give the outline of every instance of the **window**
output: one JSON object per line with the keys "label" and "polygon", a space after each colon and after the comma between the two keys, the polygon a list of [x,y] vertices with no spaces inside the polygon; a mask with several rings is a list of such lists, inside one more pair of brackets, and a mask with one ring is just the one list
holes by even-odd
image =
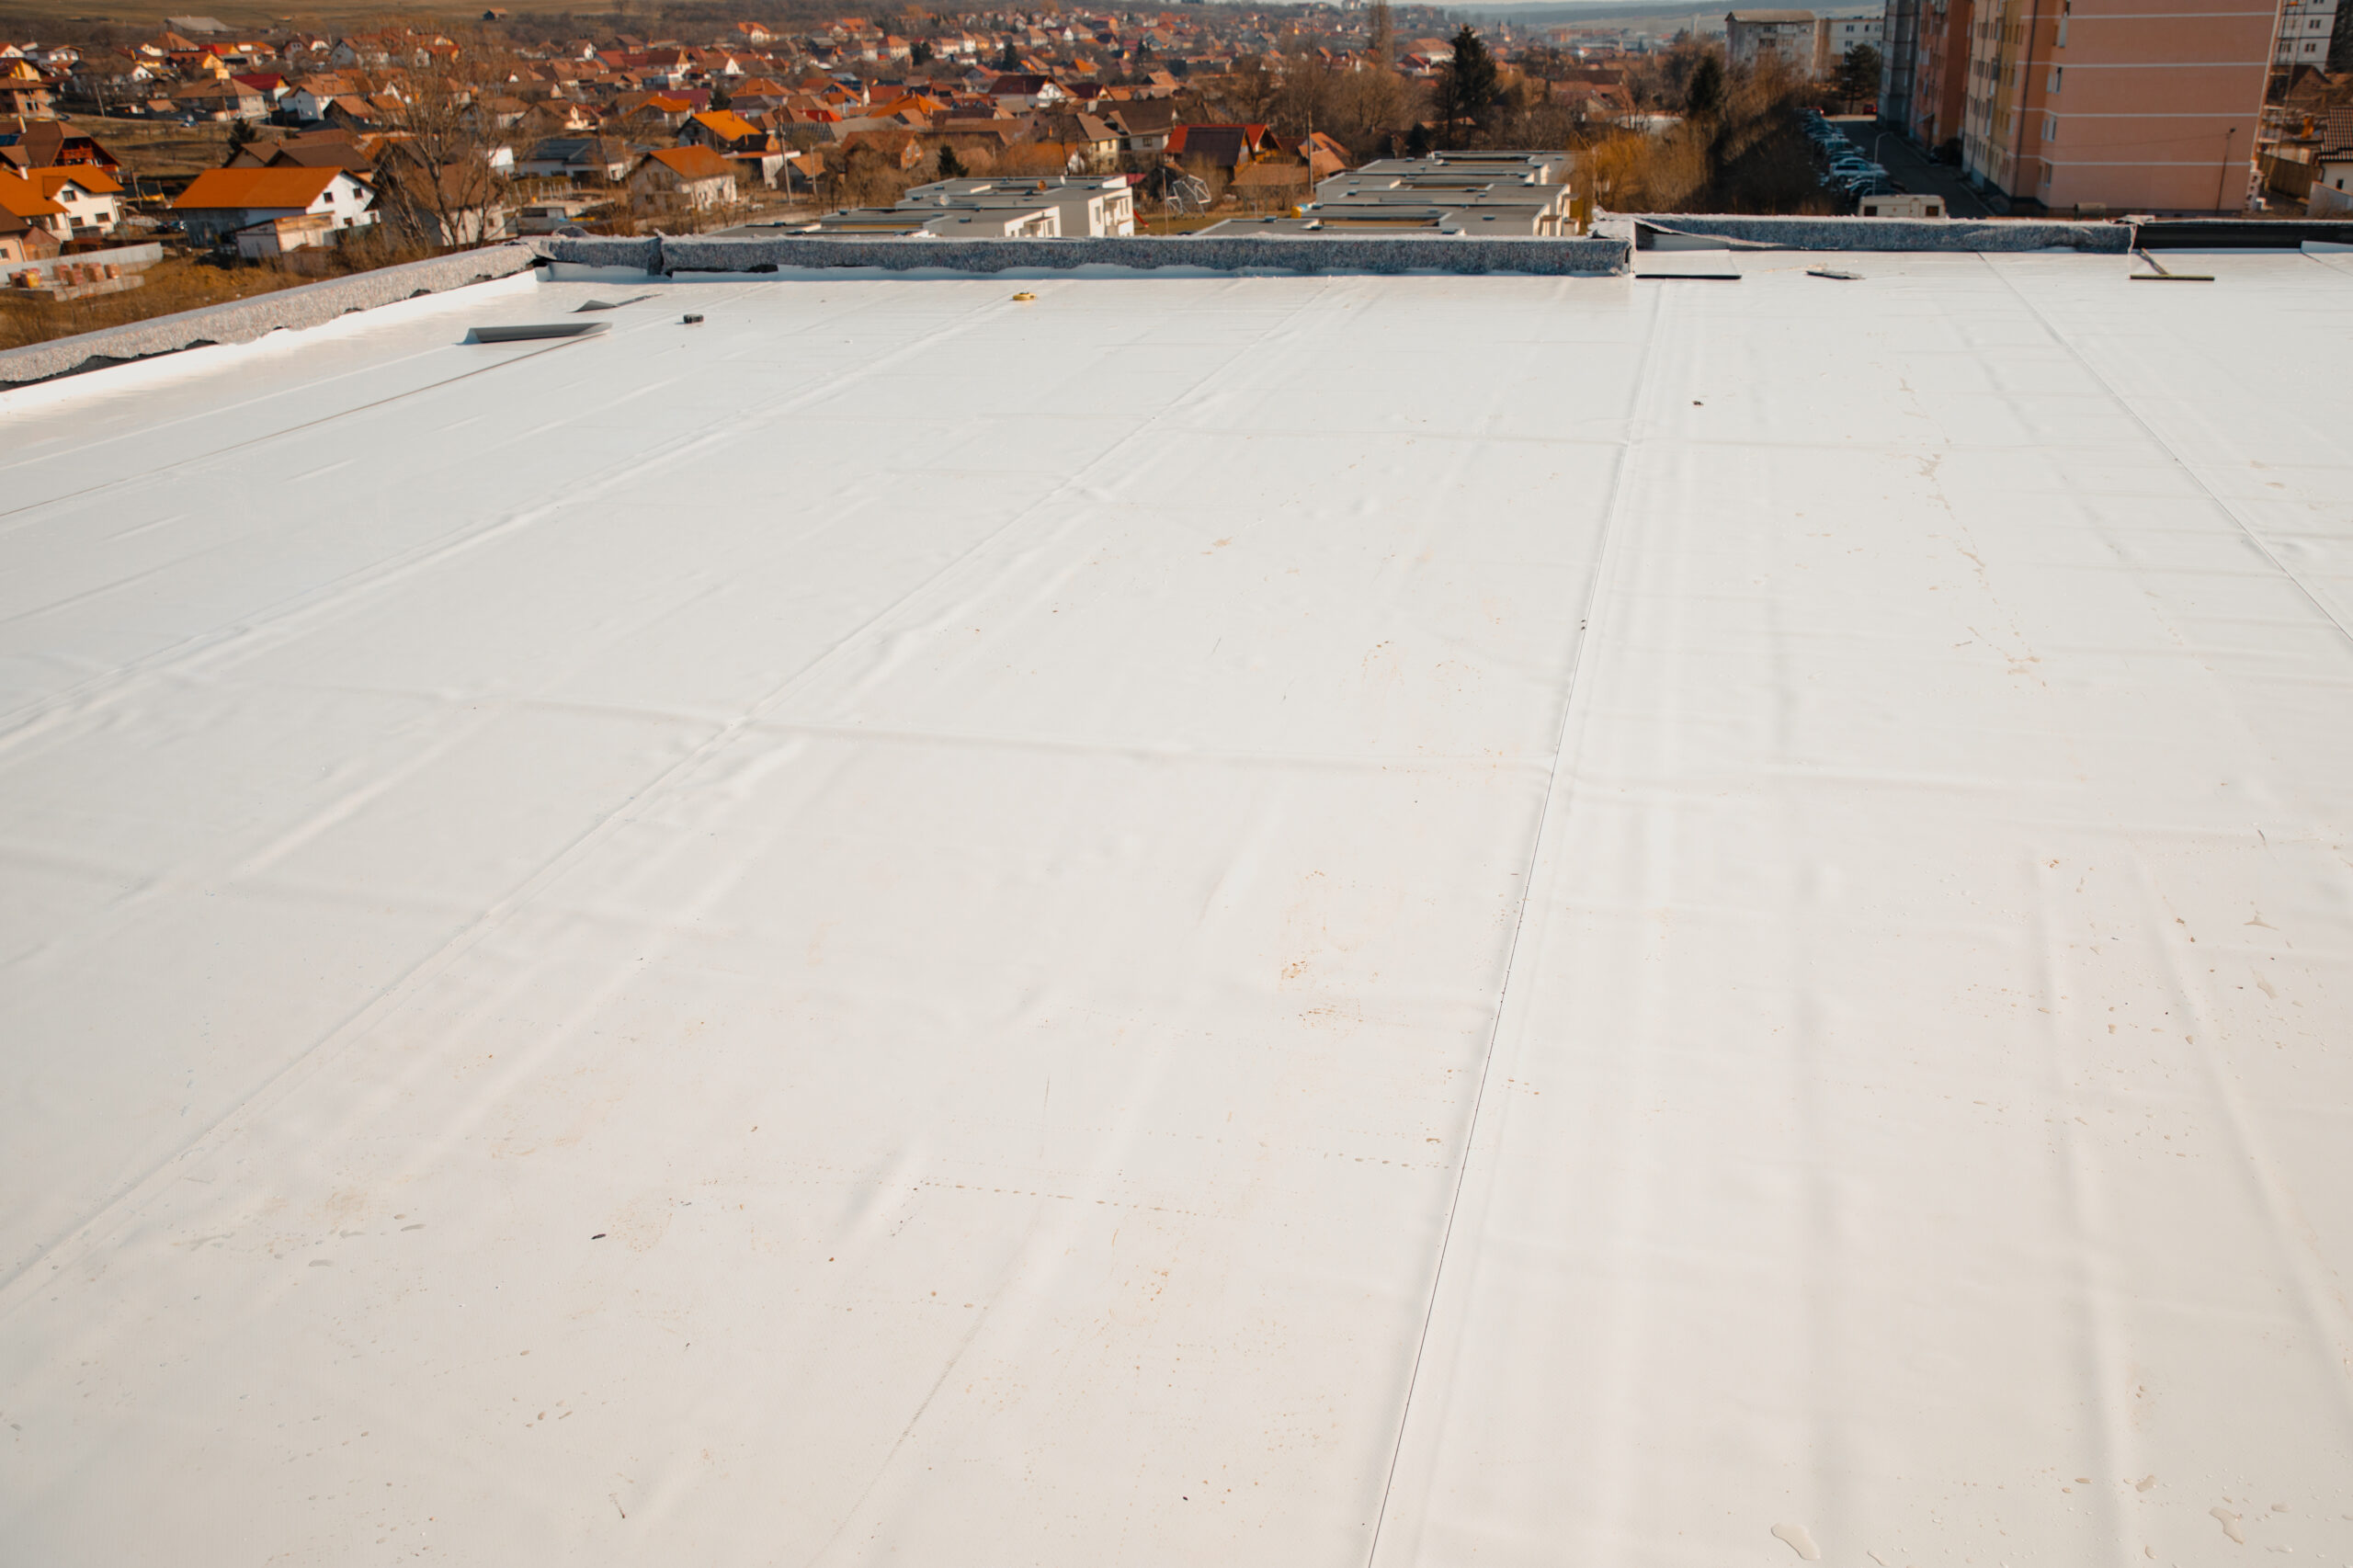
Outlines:
{"label": "window", "polygon": [[2049,74],[2047,90],[2052,94],[2058,94],[2062,89],[2063,67],[2053,66]]}

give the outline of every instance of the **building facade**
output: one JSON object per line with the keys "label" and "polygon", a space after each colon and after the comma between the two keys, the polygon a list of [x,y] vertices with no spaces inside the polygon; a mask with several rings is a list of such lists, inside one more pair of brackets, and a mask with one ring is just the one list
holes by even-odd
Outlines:
{"label": "building facade", "polygon": [[2329,70],[2330,60],[2340,0],[2283,0],[2272,62],[2279,66],[2308,65]]}
{"label": "building facade", "polygon": [[1908,118],[1902,122],[1914,141],[1928,149],[1957,148],[1961,132],[1968,79],[1969,37],[1973,10],[1972,0],[1918,0]]}
{"label": "building facade", "polygon": [[1827,79],[1836,74],[1849,49],[1861,45],[1881,51],[1884,60],[1883,43],[1885,25],[1884,16],[1865,16],[1815,18],[1812,74],[1817,79]]}
{"label": "building facade", "polygon": [[2242,211],[2252,195],[2254,149],[2274,46],[2278,0],[1986,0],[1970,18],[1961,134],[1963,165],[1974,182],[2015,206],[2183,213]]}
{"label": "building facade", "polygon": [[1800,74],[1812,75],[1816,18],[1810,10],[1736,10],[1726,15],[1727,52],[1733,65],[1752,68],[1768,62],[1778,62]]}
{"label": "building facade", "polygon": [[1920,0],[1886,0],[1881,30],[1881,73],[1878,111],[1881,122],[1908,129],[1911,124],[1915,58],[1917,51]]}

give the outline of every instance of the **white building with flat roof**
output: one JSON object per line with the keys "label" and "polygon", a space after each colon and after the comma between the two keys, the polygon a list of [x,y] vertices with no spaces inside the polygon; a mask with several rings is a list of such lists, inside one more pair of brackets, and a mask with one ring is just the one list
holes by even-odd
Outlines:
{"label": "white building with flat roof", "polygon": [[[564,267],[0,393],[0,1555],[22,1564],[742,1563],[1445,1568],[1457,1564],[2342,1562],[2353,1244],[2353,380],[2321,345],[2353,335],[2353,271],[2329,254],[2200,254],[2213,285],[2143,286],[2124,255],[1726,252],[1636,277],[795,272],[649,276]],[[606,329],[486,346],[470,328]]]}

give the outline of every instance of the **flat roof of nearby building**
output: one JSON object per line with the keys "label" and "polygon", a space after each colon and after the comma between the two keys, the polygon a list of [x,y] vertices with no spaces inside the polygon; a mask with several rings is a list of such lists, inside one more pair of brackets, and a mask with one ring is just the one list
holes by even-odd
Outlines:
{"label": "flat roof of nearby building", "polygon": [[[1656,262],[1740,282],[1342,276],[505,282],[0,396],[0,856],[1,1533],[24,1562],[460,1561],[1330,1564],[2214,1562],[2224,1549],[2345,1559],[2353,1216],[2352,380],[2311,346],[2353,335],[2353,257],[2201,255],[2215,283],[2139,284],[2122,256],[1727,253]],[[593,338],[462,347],[469,326],[608,322]]]}

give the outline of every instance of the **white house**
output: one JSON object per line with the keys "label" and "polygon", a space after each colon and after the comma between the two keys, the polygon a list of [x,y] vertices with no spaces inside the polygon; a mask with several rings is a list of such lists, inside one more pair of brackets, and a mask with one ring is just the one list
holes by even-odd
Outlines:
{"label": "white house", "polygon": [[43,198],[64,209],[75,239],[95,239],[113,231],[122,221],[121,187],[102,169],[90,165],[63,165],[28,170],[26,177],[38,186]]}
{"label": "white house", "polygon": [[237,231],[275,219],[310,215],[327,218],[335,230],[369,226],[375,222],[372,189],[344,168],[284,166],[214,169],[198,176],[171,209],[193,239],[218,244]]}

